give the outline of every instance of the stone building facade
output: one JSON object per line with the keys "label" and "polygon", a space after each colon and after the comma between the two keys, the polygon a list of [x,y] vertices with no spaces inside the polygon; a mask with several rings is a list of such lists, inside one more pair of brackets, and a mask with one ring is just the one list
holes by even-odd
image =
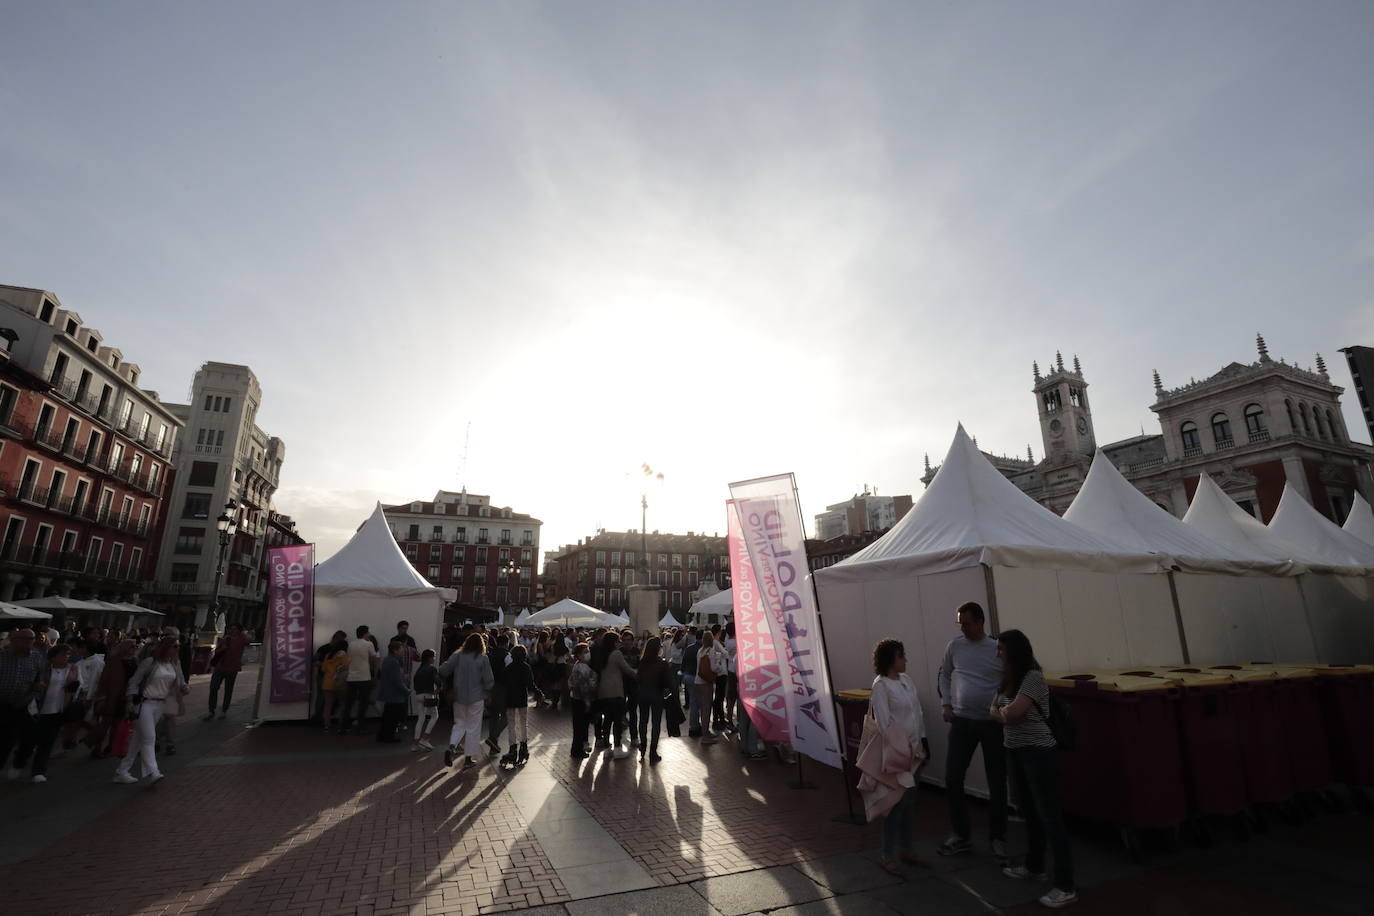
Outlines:
{"label": "stone building facade", "polygon": [[713,581],[717,589],[730,587],[726,538],[690,532],[684,535],[637,531],[611,532],[602,530],[592,536],[561,548],[552,570],[557,596],[570,598],[615,614],[629,609],[629,589],[634,586],[652,585],[658,587],[660,608],[676,612],[690,608],[692,593],[701,591],[703,585]]}

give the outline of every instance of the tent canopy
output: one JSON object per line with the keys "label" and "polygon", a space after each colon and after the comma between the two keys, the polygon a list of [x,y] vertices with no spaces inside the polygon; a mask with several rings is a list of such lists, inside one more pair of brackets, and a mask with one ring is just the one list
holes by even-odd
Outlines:
{"label": "tent canopy", "polygon": [[676,628],[684,625],[675,619],[671,612],[666,612],[660,620],[658,624],[661,627],[672,627]]}
{"label": "tent canopy", "polygon": [[1112,538],[1086,530],[1060,518],[1025,495],[990,464],[960,425],[939,471],[917,503],[887,534],[857,553],[824,571],[829,578],[859,581],[879,571],[890,574],[928,574],[979,566],[994,566],[1075,569],[1106,572],[1157,572],[1163,568],[1159,557],[1133,551]]}
{"label": "tent canopy", "polygon": [[1087,478],[1063,517],[1091,532],[1114,539],[1133,551],[1160,554],[1182,569],[1230,573],[1255,572],[1273,573],[1283,571],[1283,565],[1248,556],[1210,538],[1196,528],[1187,525],[1156,504],[1130,483],[1100,449],[1096,452]]}
{"label": "tent canopy", "polygon": [[52,615],[44,611],[37,610],[5,602],[0,602],[0,621],[12,622],[17,621],[29,621],[50,620]]}
{"label": "tent canopy", "polygon": [[1353,504],[1342,529],[1370,545],[1374,545],[1374,511],[1362,495],[1356,492],[1354,496]]}
{"label": "tent canopy", "polygon": [[24,599],[13,603],[26,608],[44,610],[79,611],[95,611],[124,610],[104,602],[79,600],[53,595],[40,598]]}
{"label": "tent canopy", "polygon": [[620,627],[624,622],[619,616],[606,613],[569,598],[564,598],[549,607],[528,616],[521,625],[528,626],[561,625]]}
{"label": "tent canopy", "polygon": [[689,614],[731,614],[733,610],[733,590],[728,588],[719,591],[694,603],[689,610]]}
{"label": "tent canopy", "polygon": [[1269,524],[1269,529],[1289,542],[1301,547],[1317,562],[1345,566],[1374,566],[1374,545],[1367,544],[1356,536],[1343,530],[1321,514],[1286,482],[1279,505]]}
{"label": "tent canopy", "polygon": [[531,613],[528,608],[524,609],[518,614],[512,624],[517,627],[524,625],[525,621],[527,621],[531,615]]}
{"label": "tent canopy", "polygon": [[1296,548],[1247,512],[1226,495],[1209,475],[1205,473],[1200,475],[1192,501],[1183,522],[1242,556],[1265,559],[1285,565],[1284,574],[1299,574],[1305,571]]}
{"label": "tent canopy", "polygon": [[456,598],[452,589],[436,588],[415,570],[399,548],[388,526],[381,504],[377,503],[373,512],[346,545],[327,560],[315,565],[315,588],[384,592],[391,596],[402,595],[409,591],[439,591],[448,601]]}

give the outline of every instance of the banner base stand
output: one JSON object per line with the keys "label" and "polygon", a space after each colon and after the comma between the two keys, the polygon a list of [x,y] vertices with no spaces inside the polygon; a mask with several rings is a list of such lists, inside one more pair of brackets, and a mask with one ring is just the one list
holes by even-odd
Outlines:
{"label": "banner base stand", "polygon": [[807,781],[802,768],[802,754],[796,754],[797,770],[797,780],[788,783],[788,787],[795,790],[813,790],[818,788],[816,784]]}

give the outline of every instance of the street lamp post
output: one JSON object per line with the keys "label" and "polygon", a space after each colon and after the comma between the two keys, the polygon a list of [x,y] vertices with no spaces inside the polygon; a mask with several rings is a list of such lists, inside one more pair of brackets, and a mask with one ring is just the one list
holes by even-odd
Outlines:
{"label": "street lamp post", "polygon": [[518,594],[515,590],[515,582],[521,568],[518,561],[512,558],[501,568],[506,577],[507,587],[507,604],[511,603],[511,595]]}
{"label": "street lamp post", "polygon": [[216,526],[219,536],[219,553],[210,612],[212,616],[210,624],[213,630],[218,625],[220,590],[223,577],[226,551],[237,530],[236,505],[233,500],[229,500],[220,516],[216,520]]}

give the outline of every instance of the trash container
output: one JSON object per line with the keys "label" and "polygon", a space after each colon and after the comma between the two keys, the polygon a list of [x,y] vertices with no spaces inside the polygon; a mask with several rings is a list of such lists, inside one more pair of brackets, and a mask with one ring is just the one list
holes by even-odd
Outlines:
{"label": "trash container", "polygon": [[1276,711],[1284,737],[1282,745],[1288,758],[1290,772],[1296,792],[1322,791],[1332,783],[1332,774],[1328,740],[1316,675],[1311,665],[1279,664],[1273,665],[1278,674],[1276,701]]}
{"label": "trash container", "polygon": [[1111,821],[1127,828],[1161,828],[1181,823],[1188,813],[1176,710],[1180,694],[1176,681],[1164,678],[1092,671],[1052,673],[1047,682],[1071,708],[1078,733],[1074,750],[1060,752],[1060,792],[1064,811],[1081,817]]}
{"label": "trash container", "polygon": [[1179,711],[1179,729],[1183,764],[1191,811],[1200,815],[1230,815],[1242,812],[1247,804],[1246,778],[1243,761],[1236,685],[1230,674],[1191,667],[1161,669],[1162,676],[1176,680],[1180,686]]}
{"label": "trash container", "polygon": [[863,722],[869,706],[871,690],[867,688],[838,691],[836,701],[839,705],[841,713],[841,725],[843,732],[843,757],[846,774],[846,782],[851,785],[857,781],[858,775],[856,765],[863,728]]}
{"label": "trash container", "polygon": [[1279,805],[1291,798],[1295,792],[1286,744],[1290,740],[1279,714],[1280,674],[1274,665],[1210,665],[1203,670],[1229,675],[1234,683],[1232,707],[1237,715],[1237,725],[1247,798],[1251,804]]}
{"label": "trash container", "polygon": [[1313,665],[1317,678],[1318,695],[1321,702],[1331,758],[1332,774],[1335,780],[1351,785],[1374,786],[1374,712],[1374,667],[1366,665]]}

